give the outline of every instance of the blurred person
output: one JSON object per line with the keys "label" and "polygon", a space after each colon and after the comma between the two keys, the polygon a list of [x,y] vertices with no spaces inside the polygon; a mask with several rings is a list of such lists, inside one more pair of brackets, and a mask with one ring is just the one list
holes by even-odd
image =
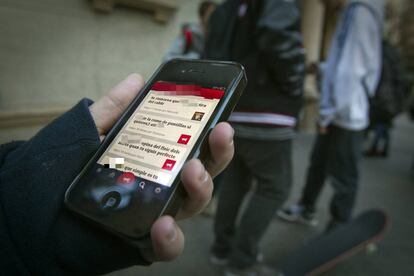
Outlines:
{"label": "blurred person", "polygon": [[[98,148],[101,141],[144,85],[142,78],[134,73],[112,89],[110,93],[94,103],[87,99],[82,100],[70,110],[45,127],[28,141],[12,142],[0,146],[0,275],[91,275],[102,274],[134,265],[148,265],[155,261],[164,261],[171,260],[181,254],[184,244],[184,234],[171,216],[163,216],[157,219],[152,226],[150,236],[143,241],[150,246],[146,249],[132,246],[120,238],[76,216],[64,207],[64,194],[71,182]],[[183,185],[188,195],[177,217],[184,218],[192,216],[201,211],[210,198],[212,189],[212,177],[220,172],[233,156],[233,129],[226,123],[219,123],[210,134],[209,145],[210,154],[204,165],[197,159],[190,160],[185,166],[181,175]]]}
{"label": "blurred person", "polygon": [[212,1],[203,1],[198,5],[198,9],[199,23],[185,23],[182,25],[180,34],[175,38],[167,52],[164,56],[163,59],[165,62],[174,58],[186,58],[199,59],[203,51],[204,45],[204,38],[207,31],[207,26],[209,18],[212,13],[216,7],[216,3]]}
{"label": "blurred person", "polygon": [[[277,271],[261,262],[263,257],[259,252],[259,243],[270,223],[275,212],[285,200],[291,187],[292,169],[291,161],[292,145],[298,113],[302,103],[304,72],[304,53],[300,31],[300,14],[294,1],[276,0],[245,1],[241,0],[228,0],[216,8],[210,19],[205,51],[205,58],[240,62],[245,68],[248,80],[246,88],[229,120],[235,130],[235,155],[229,167],[223,174],[214,226],[215,239],[211,251],[210,261],[217,265],[225,265],[225,275],[275,275]],[[241,210],[242,201],[251,189],[252,195],[244,209]],[[236,224],[237,217],[240,217],[240,223]],[[253,179],[257,185],[252,187]]]}
{"label": "blurred person", "polygon": [[414,91],[411,86],[410,88],[411,92],[408,99],[408,113],[412,121],[414,121]]}
{"label": "blurred person", "polygon": [[374,95],[381,73],[381,44],[384,0],[351,0],[347,1],[341,1],[345,7],[338,23],[324,71],[323,76],[318,126],[318,135],[313,147],[305,185],[299,202],[278,212],[278,216],[286,221],[299,222],[309,225],[316,225],[315,205],[328,175],[333,188],[334,194],[330,204],[331,219],[328,225],[327,230],[350,219],[358,191],[359,162],[363,137],[363,132],[369,124],[369,96]]}
{"label": "blurred person", "polygon": [[[413,77],[412,75],[407,77],[409,77],[408,83],[409,91],[407,108],[408,114],[410,119],[414,122],[414,91],[413,86],[414,88],[413,82],[414,84]],[[414,153],[411,165],[411,169],[414,174]]]}
{"label": "blurred person", "polygon": [[374,96],[369,98],[370,106],[370,126],[367,130],[367,139],[370,144],[364,155],[372,157],[376,156],[387,157],[389,153],[390,141],[390,133],[392,126],[393,119],[404,110],[404,102],[408,93],[409,87],[405,77],[406,74],[402,65],[402,60],[397,49],[392,46],[386,39],[382,43],[382,69],[380,81]]}

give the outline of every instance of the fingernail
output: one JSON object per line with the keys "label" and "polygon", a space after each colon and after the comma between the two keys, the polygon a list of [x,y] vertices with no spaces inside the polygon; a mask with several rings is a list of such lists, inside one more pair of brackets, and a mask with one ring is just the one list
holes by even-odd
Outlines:
{"label": "fingernail", "polygon": [[176,238],[177,234],[177,231],[175,225],[173,225],[171,229],[169,231],[166,237],[169,242],[173,242]]}
{"label": "fingernail", "polygon": [[203,183],[207,182],[209,177],[208,173],[204,168],[204,171],[201,176],[200,179],[202,183]]}
{"label": "fingernail", "polygon": [[233,137],[232,137],[229,142],[229,145],[233,145],[234,141]]}

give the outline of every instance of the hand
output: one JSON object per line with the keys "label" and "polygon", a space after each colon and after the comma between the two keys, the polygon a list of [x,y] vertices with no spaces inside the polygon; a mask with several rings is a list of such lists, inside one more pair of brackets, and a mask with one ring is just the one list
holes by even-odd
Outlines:
{"label": "hand", "polygon": [[319,121],[316,123],[316,127],[319,135],[326,135],[328,132],[328,126],[322,126]]}
{"label": "hand", "polygon": [[[216,176],[225,168],[232,158],[234,152],[233,137],[233,130],[229,124],[225,123],[220,123],[214,128],[209,137],[209,142],[210,154],[204,165],[197,159],[190,160],[184,167],[181,174],[181,179],[188,196],[185,200],[183,205],[176,218],[186,218],[194,215],[200,212],[207,204],[211,198],[213,187],[212,177]],[[109,94],[105,96],[89,107],[100,136],[102,140],[106,133],[117,120],[135,97],[143,86],[144,82],[141,76],[136,74],[132,74],[111,90]],[[184,234],[171,216],[163,216],[156,220],[152,226],[151,231],[151,237],[156,261],[171,260],[180,255],[184,246]]]}
{"label": "hand", "polygon": [[329,128],[325,127],[318,125],[318,131],[320,135],[325,135],[328,133],[328,129]]}

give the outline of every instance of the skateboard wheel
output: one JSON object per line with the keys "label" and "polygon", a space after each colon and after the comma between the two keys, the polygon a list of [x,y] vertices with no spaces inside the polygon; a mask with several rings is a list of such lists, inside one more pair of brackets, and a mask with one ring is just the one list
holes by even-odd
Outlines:
{"label": "skateboard wheel", "polygon": [[378,248],[377,244],[373,243],[369,243],[366,247],[365,250],[367,254],[371,254],[375,253],[378,249]]}

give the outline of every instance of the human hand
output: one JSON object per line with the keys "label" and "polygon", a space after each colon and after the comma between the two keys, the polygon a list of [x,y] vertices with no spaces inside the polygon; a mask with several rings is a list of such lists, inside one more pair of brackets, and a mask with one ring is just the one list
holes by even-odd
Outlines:
{"label": "human hand", "polygon": [[328,132],[328,128],[323,126],[318,125],[318,133],[321,135],[326,135]]}
{"label": "human hand", "polygon": [[[181,179],[186,192],[187,196],[181,209],[177,215],[178,219],[188,218],[200,212],[207,204],[211,198],[213,187],[212,177],[216,176],[225,168],[232,158],[234,152],[233,137],[233,130],[228,123],[220,123],[211,132],[209,138],[209,156],[203,165],[198,159],[190,160],[184,167],[181,174]],[[137,74],[132,74],[112,89],[109,94],[105,96],[90,106],[90,111],[102,141],[105,135],[122,114],[136,96],[143,86],[144,82],[141,76]],[[172,260],[181,254],[184,246],[184,234],[176,223],[174,218],[167,216],[162,216],[154,222],[151,228],[151,237],[155,255],[153,261],[161,261]]]}

